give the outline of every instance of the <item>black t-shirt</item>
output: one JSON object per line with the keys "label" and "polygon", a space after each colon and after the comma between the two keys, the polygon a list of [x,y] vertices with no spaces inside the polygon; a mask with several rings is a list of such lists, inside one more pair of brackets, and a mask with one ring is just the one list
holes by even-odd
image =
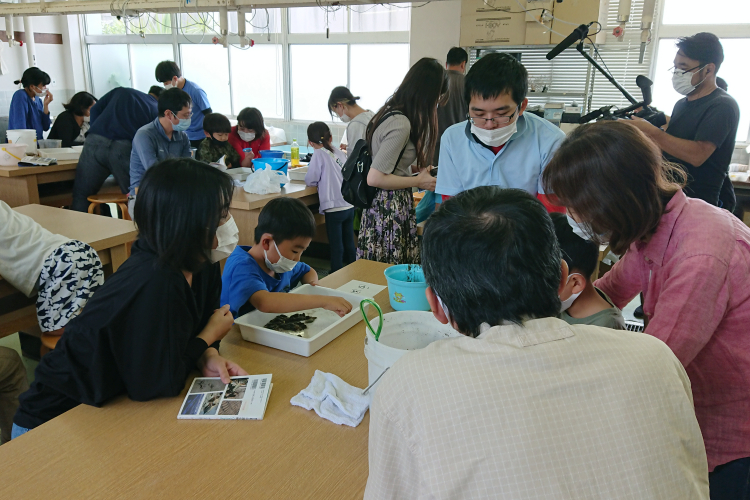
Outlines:
{"label": "black t-shirt", "polygon": [[207,264],[200,272],[194,273],[192,288],[181,272],[160,265],[156,255],[141,239],[132,246],[132,255],[93,295],[79,316],[70,321],[55,349],[43,357],[35,373],[35,379],[30,389],[19,397],[20,405],[13,422],[23,428],[34,428],[80,404],[100,406],[120,394],[127,394],[132,400],[141,401],[178,395],[184,387],[187,376],[208,346],[198,336],[219,304],[221,278],[218,264]]}
{"label": "black t-shirt", "polygon": [[717,89],[709,95],[690,102],[685,98],[676,103],[666,133],[678,138],[694,141],[707,141],[716,145],[716,149],[712,154],[700,167],[696,167],[681,159],[665,153],[667,159],[682,166],[688,174],[688,184],[684,190],[688,196],[701,199],[713,205],[718,205],[720,191],[728,170],[734,148],[739,119],[739,108],[735,100],[721,89]]}

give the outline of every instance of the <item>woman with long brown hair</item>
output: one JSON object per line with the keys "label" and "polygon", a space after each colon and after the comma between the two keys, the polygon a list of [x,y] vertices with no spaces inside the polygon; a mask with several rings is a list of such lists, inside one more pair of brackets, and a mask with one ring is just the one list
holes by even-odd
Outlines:
{"label": "woman with long brown hair", "polygon": [[[420,261],[416,219],[412,193],[412,187],[434,191],[436,180],[430,173],[430,165],[437,138],[437,105],[446,94],[448,87],[447,75],[443,67],[436,59],[422,58],[412,66],[400,86],[373,118],[368,126],[367,141],[372,151],[372,163],[367,178],[368,185],[379,188],[370,208],[363,211],[360,227],[357,256],[361,258],[395,264],[416,263]],[[412,177],[412,166],[415,162],[420,174]]]}
{"label": "woman with long brown hair", "polygon": [[622,308],[643,291],[643,307],[647,318],[645,332],[664,341],[683,364],[691,381],[696,414],[704,438],[708,461],[711,498],[741,498],[725,494],[747,488],[750,466],[750,347],[747,328],[750,323],[750,229],[730,213],[684,194],[685,173],[676,166],[665,163],[657,146],[633,126],[624,121],[609,121],[578,127],[564,142],[544,171],[543,183],[569,211],[570,222],[599,243],[608,241],[616,254],[625,254],[606,275],[594,284]]}

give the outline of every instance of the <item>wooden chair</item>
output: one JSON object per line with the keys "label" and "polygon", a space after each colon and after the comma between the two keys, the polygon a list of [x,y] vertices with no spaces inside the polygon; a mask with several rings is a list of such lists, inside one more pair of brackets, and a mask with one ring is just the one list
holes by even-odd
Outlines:
{"label": "wooden chair", "polygon": [[115,193],[98,193],[98,194],[90,196],[86,199],[90,202],[88,213],[94,214],[100,214],[101,212],[100,208],[101,204],[112,203],[117,205],[120,210],[122,219],[127,220],[132,220],[128,212],[128,198],[127,194]]}

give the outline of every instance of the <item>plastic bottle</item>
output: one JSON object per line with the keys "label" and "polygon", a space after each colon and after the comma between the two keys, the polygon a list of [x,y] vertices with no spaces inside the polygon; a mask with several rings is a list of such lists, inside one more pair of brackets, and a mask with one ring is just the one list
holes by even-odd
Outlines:
{"label": "plastic bottle", "polygon": [[299,145],[296,139],[293,139],[293,142],[291,146],[291,167],[295,167],[299,166],[300,162],[299,149]]}

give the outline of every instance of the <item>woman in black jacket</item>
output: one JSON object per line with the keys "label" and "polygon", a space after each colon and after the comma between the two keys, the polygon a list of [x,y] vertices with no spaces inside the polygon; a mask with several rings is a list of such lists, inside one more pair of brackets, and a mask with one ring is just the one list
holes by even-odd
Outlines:
{"label": "woman in black jacket", "polygon": [[69,322],[55,349],[43,357],[35,372],[35,379],[30,389],[19,397],[20,406],[14,418],[12,437],[16,437],[81,404],[99,406],[124,393],[136,401],[177,396],[183,390],[188,374],[197,368],[205,377],[220,377],[227,384],[230,376],[247,374],[242,368],[218,355],[219,343],[234,324],[228,305],[220,308],[221,278],[218,261],[211,250],[220,244],[224,250],[237,242],[217,229],[230,218],[228,212],[234,187],[228,175],[206,164],[187,158],[166,160],[150,168],[141,182],[133,217],[140,233],[130,257],[93,295],[80,315]]}
{"label": "woman in black jacket", "polygon": [[62,140],[62,147],[69,147],[83,144],[85,139],[85,134],[88,130],[89,126],[89,122],[90,110],[96,102],[96,98],[91,94],[87,92],[79,92],[74,95],[69,103],[63,105],[66,111],[62,112],[55,121],[49,134],[48,139],[58,139]]}

